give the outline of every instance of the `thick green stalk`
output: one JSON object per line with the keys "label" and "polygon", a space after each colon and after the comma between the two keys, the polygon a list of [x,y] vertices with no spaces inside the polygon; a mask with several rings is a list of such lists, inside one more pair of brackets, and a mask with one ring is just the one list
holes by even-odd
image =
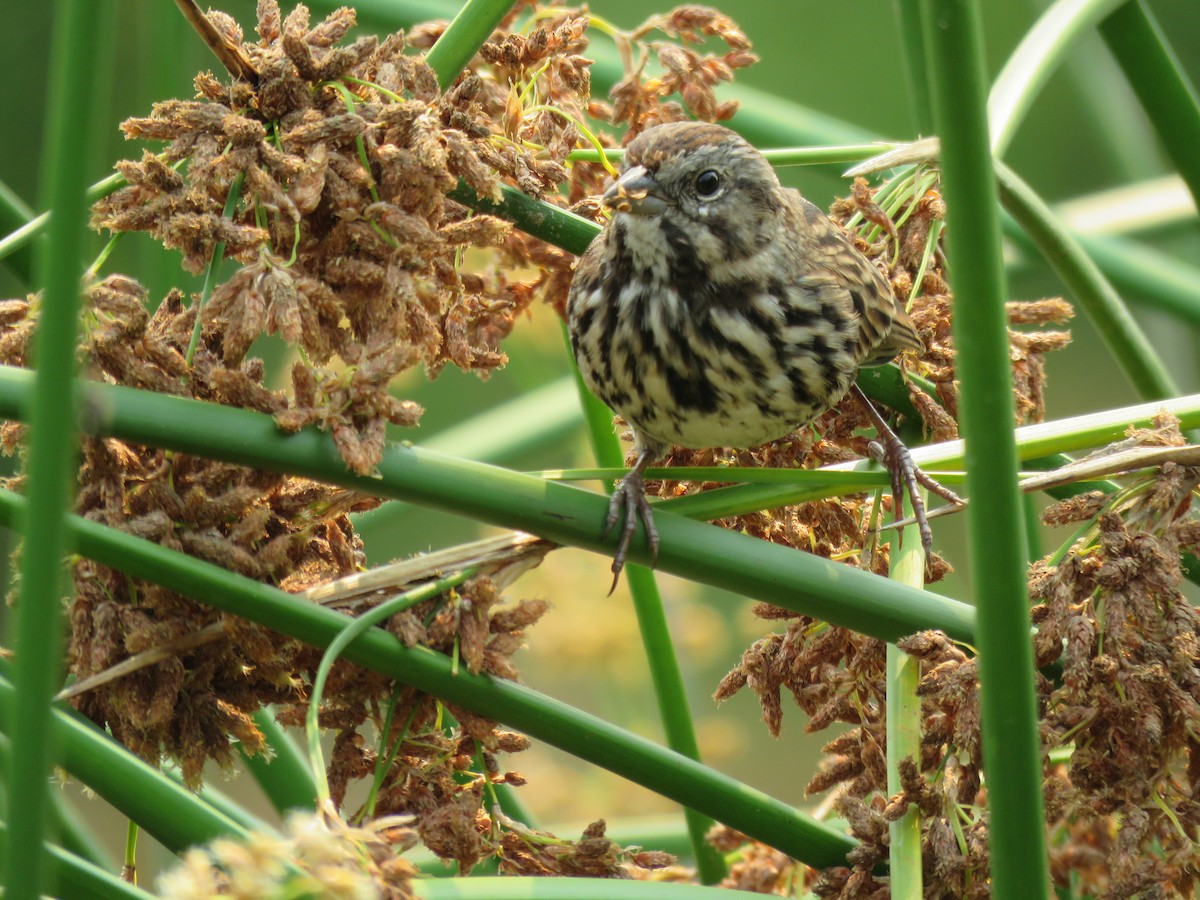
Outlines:
{"label": "thick green stalk", "polygon": [[[170,850],[177,853],[194,844],[207,842],[218,837],[246,837],[247,831],[235,818],[223,814],[167,776],[138,759],[92,725],[64,706],[52,705],[52,726],[56,733],[57,761],[73,776],[141,827]],[[11,666],[0,666],[0,729],[11,736],[18,724],[15,715],[16,691],[8,676]],[[16,512],[15,506],[5,506],[3,522],[11,528]],[[46,779],[38,779],[38,784],[45,789]]]}
{"label": "thick green stalk", "polygon": [[447,194],[451,199],[480,211],[509,220],[524,232],[577,255],[581,255],[600,230],[599,225],[578,215],[535,199],[510,186],[502,185],[502,199],[498,202],[480,196],[461,179],[458,186]]}
{"label": "thick green stalk", "polygon": [[988,791],[992,894],[998,900],[1044,898],[1049,883],[1039,738],[1025,573],[1027,562],[1021,502],[1017,487],[1017,456],[1012,426],[1014,414],[1005,304],[1006,292],[1000,245],[999,207],[986,121],[986,74],[980,11],[975,0],[922,0],[929,51],[929,75],[943,163],[943,188],[950,213],[947,232],[950,279],[957,298],[953,328],[957,349],[957,374],[961,381],[960,428],[966,442],[969,550],[980,625],[977,631],[984,764]]}
{"label": "thick green stalk", "polygon": [[[795,811],[792,807],[689,759],[516,683],[457,670],[452,660],[425,647],[407,648],[383,629],[371,629],[345,648],[344,658],[514,727],[536,738],[647,787],[664,796],[708,814],[803,861],[818,867],[842,864],[855,841],[835,829]],[[71,515],[66,522],[76,552],[135,577],[144,579],[318,647],[326,647],[353,621],[341,613],[297,599],[284,591],[158,545]],[[0,490],[0,523],[10,525],[26,508],[24,497]],[[6,695],[0,683],[0,721],[12,729],[5,705]]]}
{"label": "thick green stalk", "polygon": [[[46,844],[45,848],[56,889],[56,896],[87,898],[98,900],[152,900],[153,895],[129,883],[97,866],[93,863],[54,844]],[[0,823],[0,854],[8,843],[7,839],[11,830],[6,823]],[[0,855],[0,866],[5,862],[4,858]]]}
{"label": "thick green stalk", "polygon": [[53,759],[50,701],[61,678],[62,610],[65,546],[64,512],[68,509],[75,481],[75,408],[69,387],[74,374],[80,290],[80,260],[85,237],[85,159],[79,148],[88,144],[94,99],[89,95],[101,6],[88,0],[58,0],[56,11],[46,148],[47,184],[43,201],[57,212],[38,256],[38,283],[44,286],[42,308],[34,344],[35,380],[31,406],[29,448],[26,458],[27,490],[32,512],[21,524],[24,540],[14,626],[16,717],[22,726],[11,733],[12,747],[8,776],[9,808],[17,816],[7,836],[6,894],[11,897],[33,897],[42,892],[48,859],[44,851],[48,819],[46,781]]}
{"label": "thick green stalk", "polygon": [[1194,199],[1200,204],[1200,121],[1200,98],[1150,10],[1142,0],[1132,0],[1120,5],[1100,26],[1101,35],[1116,58],[1157,132],[1169,156],[1186,183]]}
{"label": "thick green stalk", "polygon": [[513,5],[513,0],[467,0],[445,31],[426,55],[426,61],[437,75],[440,88],[445,91],[455,80]]}
{"label": "thick green stalk", "polygon": [[[328,436],[310,428],[289,436],[280,432],[272,418],[259,413],[123,387],[88,383],[85,392],[89,430],[135,442],[321,480],[379,496],[402,499],[505,527],[530,531],[552,540],[611,555],[612,542],[601,537],[608,499],[588,491],[406,445],[387,445],[376,478],[349,473]],[[903,588],[875,575],[775,544],[669,514],[665,510],[655,516],[662,540],[657,568],[793,609],[887,640],[932,627],[967,641],[975,626],[972,608],[929,592]],[[21,418],[30,377],[24,370],[0,366],[0,417]],[[644,534],[637,535],[630,552],[631,562],[649,563]]]}
{"label": "thick green stalk", "polygon": [[[1001,161],[995,160],[994,165],[999,188],[999,195],[1010,214],[1086,310],[1108,348],[1141,397],[1145,400],[1178,396],[1179,390],[1147,337],[1097,265],[1061,225],[1038,195]],[[956,311],[962,315],[962,306]]]}
{"label": "thick green stalk", "polygon": [[[895,797],[902,789],[899,767],[902,761],[910,761],[920,770],[922,725],[921,702],[917,692],[920,681],[920,662],[889,642],[887,646],[886,744],[887,752],[888,794]],[[893,900],[920,900],[923,894],[921,822],[918,808],[911,804],[902,817],[889,823],[890,849],[889,886]],[[924,585],[925,556],[917,525],[904,528],[899,547],[893,546],[889,577],[919,589]]]}
{"label": "thick green stalk", "polygon": [[300,750],[286,730],[276,720],[270,708],[263,708],[254,714],[255,723],[262,732],[270,749],[268,754],[249,754],[241,751],[242,761],[277,813],[282,815],[291,810],[313,810],[316,805],[316,787],[311,773]]}

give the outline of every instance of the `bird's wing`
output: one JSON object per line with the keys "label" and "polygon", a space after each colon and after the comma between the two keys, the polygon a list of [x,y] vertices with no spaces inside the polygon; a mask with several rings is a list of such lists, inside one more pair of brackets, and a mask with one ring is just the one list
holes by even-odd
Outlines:
{"label": "bird's wing", "polygon": [[878,365],[888,362],[905,350],[923,352],[923,344],[902,304],[897,299],[883,273],[857,250],[847,235],[811,202],[797,196],[804,224],[801,228],[802,244],[811,266],[844,295],[847,306],[857,317],[860,326],[856,352],[860,365]]}

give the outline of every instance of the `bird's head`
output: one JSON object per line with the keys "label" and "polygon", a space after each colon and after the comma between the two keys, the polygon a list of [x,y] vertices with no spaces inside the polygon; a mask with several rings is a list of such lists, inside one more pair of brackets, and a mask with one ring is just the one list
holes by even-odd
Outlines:
{"label": "bird's head", "polygon": [[782,189],[773,169],[760,153],[736,133],[718,124],[684,122],[654,126],[636,137],[627,148],[621,174],[603,196],[603,202],[613,210],[615,216],[657,223],[664,229],[673,229],[688,237],[702,255],[732,260],[756,253],[777,235],[783,202]]}

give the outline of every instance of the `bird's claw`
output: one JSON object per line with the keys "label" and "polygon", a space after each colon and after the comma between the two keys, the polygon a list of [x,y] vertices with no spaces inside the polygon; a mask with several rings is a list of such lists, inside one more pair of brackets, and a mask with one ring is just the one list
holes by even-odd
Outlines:
{"label": "bird's claw", "polygon": [[644,481],[639,471],[634,470],[629,473],[616,485],[610,501],[603,537],[607,538],[619,521],[623,523],[612,565],[613,580],[609,595],[614,592],[627,558],[628,552],[640,518],[645,528],[652,566],[656,563],[659,546],[659,536],[653,518],[653,510],[645,495]]}
{"label": "bird's claw", "polygon": [[928,560],[932,554],[933,540],[924,502],[918,489],[922,486],[938,496],[956,505],[963,505],[963,499],[928,475],[916,463],[906,445],[890,430],[880,434],[880,440],[870,442],[868,449],[871,457],[888,471],[891,477],[894,512],[897,519],[901,518],[902,500],[906,493],[911,504],[925,554]]}

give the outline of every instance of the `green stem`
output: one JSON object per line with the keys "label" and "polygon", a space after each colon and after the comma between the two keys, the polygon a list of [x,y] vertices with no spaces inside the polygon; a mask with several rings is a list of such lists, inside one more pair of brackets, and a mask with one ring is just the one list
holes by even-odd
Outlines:
{"label": "green stem", "polygon": [[[18,229],[27,224],[34,216],[33,210],[4,182],[0,182],[0,233],[8,233]],[[32,284],[33,270],[33,260],[31,254],[27,249],[7,259],[6,264],[16,278],[26,285]]]}
{"label": "green stem", "polygon": [[247,754],[239,747],[244,765],[278,814],[282,815],[291,810],[311,810],[315,808],[317,793],[310,771],[294,741],[283,727],[276,721],[270,708],[263,708],[254,714],[255,725],[262,731],[269,749],[266,753]]}
{"label": "green stem", "polygon": [[[252,411],[117,386],[86,383],[87,427],[95,433],[268,470],[308,477],[382,497],[397,498],[505,527],[529,531],[556,542],[578,546],[609,556],[612,544],[602,536],[608,498],[588,491],[406,445],[387,445],[376,476],[358,476],[347,470],[331,439],[313,428],[290,435],[282,434],[271,417]],[[665,507],[655,516],[662,540],[657,568],[792,609],[887,640],[933,627],[966,641],[974,626],[974,612],[965,605],[929,592],[906,589],[864,571],[775,544],[669,514]],[[0,365],[0,416],[20,419],[28,393],[29,372]],[[643,535],[635,539],[629,558],[643,564],[650,562]]]}
{"label": "green stem", "polygon": [[513,0],[467,0],[445,31],[426,55],[426,62],[437,74],[439,87],[444,91],[452,84],[513,5]]}
{"label": "green stem", "polygon": [[330,793],[325,771],[319,724],[319,712],[325,684],[334,664],[350,644],[374,626],[403,611],[441,594],[464,582],[475,574],[476,568],[470,568],[453,575],[409,590],[380,604],[357,618],[350,620],[328,644],[317,668],[311,689],[305,727],[309,758],[310,775],[317,788],[318,799],[322,807],[330,802]]}
{"label": "green stem", "polygon": [[[912,760],[919,770],[921,757],[921,701],[917,692],[920,681],[920,662],[890,643],[887,647],[887,687],[886,702],[888,794],[893,797],[903,790],[898,768],[901,760]],[[921,821],[918,808],[911,803],[904,815],[889,824],[890,849],[889,853],[890,871],[889,885],[893,900],[920,900],[922,893]],[[916,524],[905,528],[898,547],[893,546],[890,577],[918,589],[924,586],[925,556]]]}
{"label": "green stem", "polygon": [[[48,229],[52,217],[48,211],[26,221],[20,228],[0,238],[0,260],[3,260],[27,246]],[[86,199],[89,204],[127,184],[123,176],[117,173],[89,186],[86,193]]]}
{"label": "green stem", "polygon": [[1200,203],[1200,120],[1200,98],[1150,10],[1142,0],[1132,0],[1118,6],[1100,26],[1100,33],[1117,60],[1151,121],[1169,156],[1186,183],[1194,199]]}
{"label": "green stem", "polygon": [[1027,561],[1020,497],[1017,487],[1017,456],[1012,426],[1015,417],[1005,308],[1006,292],[1000,245],[999,207],[986,120],[986,81],[982,26],[978,4],[972,0],[923,0],[931,90],[943,161],[943,187],[949,212],[947,235],[950,279],[957,299],[953,329],[957,350],[957,374],[961,382],[960,427],[965,440],[968,495],[968,540],[980,627],[977,632],[984,769],[988,784],[990,867],[993,897],[1002,900],[1045,897],[1049,883],[1039,737],[1025,572]]}
{"label": "green stem", "polygon": [[[589,761],[708,815],[816,867],[842,864],[855,841],[835,829],[795,811],[792,807],[689,759],[513,682],[456,670],[452,660],[425,647],[406,648],[382,629],[369,629],[345,648],[344,658],[440,698],[504,722],[581,759]],[[314,646],[327,647],[346,628],[347,617],[324,607],[299,602],[286,592],[155,544],[71,515],[66,521],[75,551],[99,562],[278,631]],[[25,513],[26,499],[7,491],[0,491],[0,523],[8,525]],[[9,696],[0,682],[0,720],[11,728],[13,721],[5,702]]]}
{"label": "green stem", "polygon": [[[49,866],[55,888],[55,896],[104,898],[102,900],[153,900],[153,895],[129,883],[88,861],[54,844],[45,844],[44,848],[49,860]],[[7,824],[0,823],[0,866],[4,863],[3,853],[9,842],[10,829]]]}
{"label": "green stem", "polygon": [[140,830],[136,822],[131,819],[127,822],[123,869],[127,872],[134,873],[136,879],[137,867],[137,847]]}
{"label": "green stem", "polygon": [[42,308],[34,343],[35,378],[30,412],[30,438],[26,457],[27,489],[31,511],[20,524],[24,536],[12,644],[16,649],[14,681],[17,690],[15,715],[22,727],[13,731],[8,779],[10,811],[19,811],[20,825],[7,833],[6,895],[12,897],[39,896],[49,861],[44,845],[49,817],[46,779],[54,758],[50,701],[61,680],[65,541],[64,515],[69,508],[76,478],[76,440],[75,407],[63,386],[74,374],[80,299],[80,260],[85,242],[85,157],[79,146],[88,143],[96,100],[87,87],[92,84],[101,6],[88,0],[58,0],[56,10],[46,142],[46,205],[57,211],[38,259],[38,283],[44,286]]}
{"label": "green stem", "polygon": [[581,255],[600,230],[600,226],[578,215],[535,199],[512,187],[501,185],[502,199],[498,202],[480,196],[465,182],[460,180],[459,185],[447,194],[450,198],[478,211],[505,218],[527,233],[577,255]]}
{"label": "green stem", "polygon": [[[217,241],[213,247],[200,296],[197,302],[195,321],[186,354],[187,363],[191,364],[200,339],[203,325],[202,317],[203,309],[215,288],[220,267],[224,259],[225,241]],[[242,188],[245,178],[245,171],[239,171],[231,182],[223,210],[222,217],[227,220],[233,220],[241,195]]]}
{"label": "green stem", "polygon": [[[1038,195],[1003,163],[996,159],[994,165],[1000,196],[1006,208],[1085,309],[1113,356],[1142,398],[1153,399],[1177,396],[1179,391],[1147,337],[1096,264],[1061,225]],[[965,304],[957,310],[961,316]]]}

